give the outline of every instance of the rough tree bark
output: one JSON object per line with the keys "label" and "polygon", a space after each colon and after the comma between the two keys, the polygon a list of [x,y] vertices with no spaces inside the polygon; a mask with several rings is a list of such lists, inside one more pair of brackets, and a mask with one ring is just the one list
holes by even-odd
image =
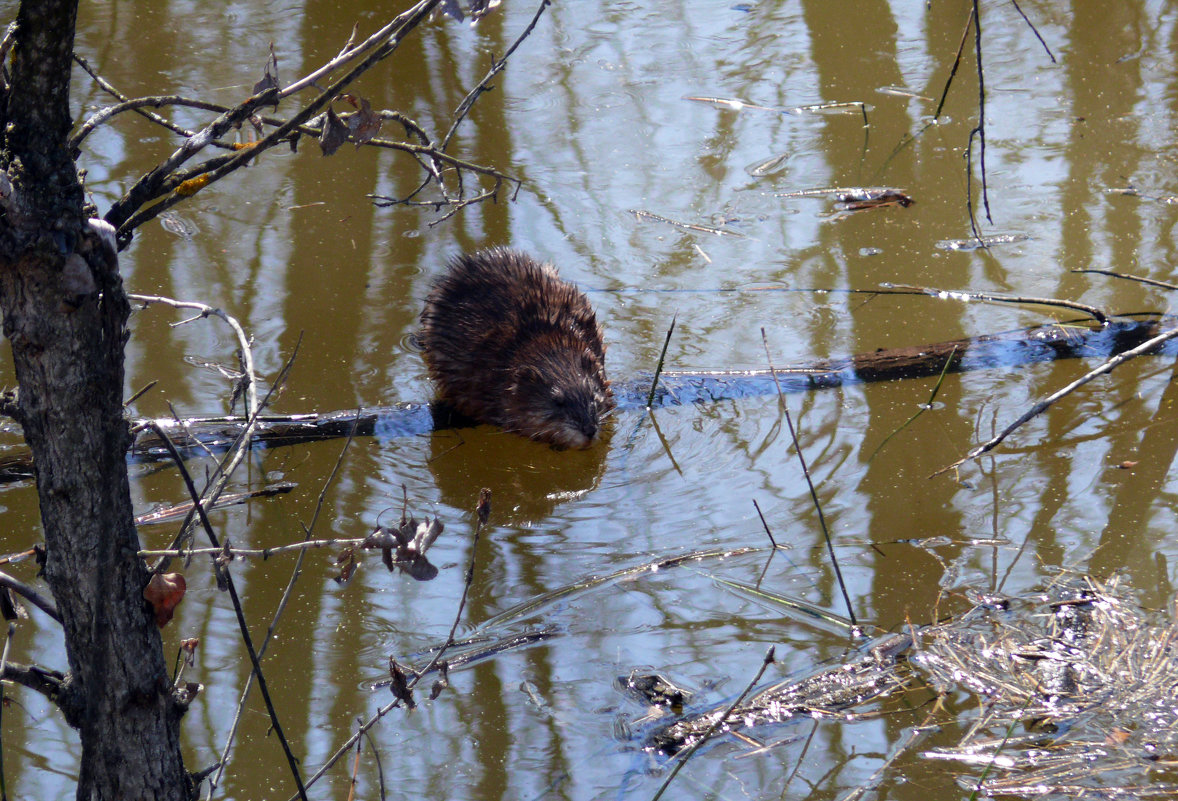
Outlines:
{"label": "rough tree bark", "polygon": [[67,720],[80,731],[82,754],[77,797],[89,799],[184,798],[189,784],[180,752],[179,723],[184,708],[172,695],[159,635],[142,594],[147,578],[133,521],[125,456],[129,435],[123,412],[124,347],[129,309],[113,253],[83,213],[84,194],[66,144],[72,121],[68,101],[77,0],[42,0],[20,3],[5,95],[0,100],[0,303],[5,334],[12,346],[20,396],[6,398],[6,410],[19,420],[33,454],[45,543],[44,574],[62,615],[70,676],[58,700]]}

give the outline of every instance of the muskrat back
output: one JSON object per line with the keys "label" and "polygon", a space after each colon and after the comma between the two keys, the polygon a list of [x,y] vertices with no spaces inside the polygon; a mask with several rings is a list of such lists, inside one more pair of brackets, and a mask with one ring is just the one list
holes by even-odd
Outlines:
{"label": "muskrat back", "polygon": [[615,405],[605,370],[603,338],[593,310],[583,293],[558,277],[555,268],[518,251],[499,247],[455,257],[432,288],[422,313],[419,337],[427,367],[441,399],[464,416],[561,447],[587,448],[596,437],[605,416]]}

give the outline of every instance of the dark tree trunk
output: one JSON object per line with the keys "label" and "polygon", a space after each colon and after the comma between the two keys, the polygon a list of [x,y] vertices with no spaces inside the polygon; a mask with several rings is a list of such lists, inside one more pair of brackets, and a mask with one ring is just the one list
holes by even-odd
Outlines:
{"label": "dark tree trunk", "polygon": [[5,333],[12,347],[20,394],[12,410],[33,453],[46,551],[44,574],[62,615],[70,678],[60,703],[68,721],[80,731],[82,758],[77,796],[86,799],[179,799],[188,794],[179,742],[179,721],[184,709],[172,695],[159,635],[142,594],[147,577],[132,516],[125,456],[129,435],[122,408],[124,347],[129,309],[117,268],[117,258],[83,214],[83,193],[66,141],[71,125],[68,100],[76,0],[45,0],[21,3],[6,95],[0,103],[0,175],[0,305]]}

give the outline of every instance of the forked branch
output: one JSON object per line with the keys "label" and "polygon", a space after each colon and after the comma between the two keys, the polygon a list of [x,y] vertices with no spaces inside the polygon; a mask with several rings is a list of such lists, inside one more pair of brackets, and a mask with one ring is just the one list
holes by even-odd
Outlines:
{"label": "forked branch", "polygon": [[[134,230],[173,206],[256,159],[261,154],[282,144],[295,148],[302,137],[315,137],[328,156],[344,141],[406,152],[421,165],[424,175],[421,185],[405,198],[379,198],[384,204],[399,203],[448,209],[443,219],[469,204],[498,199],[504,187],[513,183],[518,191],[519,179],[447,153],[451,135],[491,77],[503,68],[506,56],[495,63],[491,72],[455,114],[454,123],[440,140],[433,139],[421,125],[395,111],[373,111],[365,98],[346,93],[355,81],[394,53],[405,38],[440,8],[440,0],[421,0],[356,45],[354,34],[335,57],[283,89],[277,81],[277,59],[272,48],[263,79],[254,86],[254,94],[231,108],[192,97],[167,95],[133,98],[122,93],[81,58],[78,62],[103,90],[119,101],[92,114],[74,133],[69,142],[76,156],[90,133],[128,112],[136,113],[184,138],[179,148],[133,184],[103,217],[117,229],[119,248],[126,247]],[[198,130],[188,130],[152,110],[179,107],[214,112],[217,116]],[[282,117],[264,114],[266,107],[273,107],[310,88],[315,93],[290,114]],[[409,138],[405,141],[377,137],[382,121],[400,122]],[[249,125],[257,134],[256,142],[232,141],[231,133]],[[331,106],[339,100],[358,110],[338,116]],[[536,19],[508,50],[509,55],[534,27]],[[198,160],[209,147],[222,151]],[[342,70],[325,88],[320,84]],[[537,19],[549,1],[544,0],[536,14]],[[425,189],[432,189],[429,197],[421,196]],[[465,176],[474,177],[468,188]],[[452,175],[454,187],[446,185]]]}

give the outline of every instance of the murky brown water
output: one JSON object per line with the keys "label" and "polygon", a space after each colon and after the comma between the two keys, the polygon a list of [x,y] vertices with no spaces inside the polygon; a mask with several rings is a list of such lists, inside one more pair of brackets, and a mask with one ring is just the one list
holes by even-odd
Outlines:
{"label": "murky brown water", "polygon": [[[554,4],[461,129],[455,152],[525,180],[516,201],[474,207],[433,228],[428,209],[375,209],[364,195],[408,193],[421,178],[412,161],[386,151],[344,149],[328,160],[308,141],[297,156],[275,153],[177,209],[200,232],[185,240],[151,223],[122,261],[130,289],[211,303],[237,316],[256,337],[259,370],[272,377],[303,339],[280,411],[312,411],[427,399],[430,391],[419,356],[405,345],[430,280],[451,253],[488,244],[514,244],[551,259],[590,293],[609,335],[608,370],[618,378],[652,369],[672,316],[671,369],[764,367],[763,326],[776,364],[940,340],[1072,318],[1038,308],[756,289],[871,289],[884,282],[1071,298],[1118,311],[1167,310],[1163,292],[1073,269],[1097,267],[1168,281],[1175,261],[1176,123],[1178,19],[1167,2],[1023,4],[1060,63],[1054,65],[1009,3],[984,4],[991,233],[1027,237],[985,252],[943,250],[937,243],[970,235],[962,154],[977,113],[973,57],[967,57],[939,124],[928,126],[966,20],[965,3],[579,2]],[[326,552],[312,553],[265,664],[287,731],[308,775],[389,695],[365,687],[382,676],[390,653],[406,663],[445,636],[458,603],[478,488],[494,490],[492,525],[482,543],[464,628],[496,635],[543,630],[549,638],[453,674],[454,690],[410,713],[395,712],[373,731],[391,798],[649,798],[662,776],[614,728],[642,714],[612,687],[612,677],[650,666],[719,699],[740,689],[776,643],[776,678],[842,655],[844,634],[717,581],[740,581],[843,613],[814,510],[773,398],[618,414],[610,440],[588,453],[559,453],[486,429],[352,443],[314,535],[355,537],[397,517],[403,486],[415,511],[437,513],[449,527],[433,551],[442,575],[426,584],[388,573],[371,557],[347,588],[334,584]],[[1127,578],[1149,605],[1168,599],[1177,545],[1169,469],[1177,447],[1169,363],[1143,359],[1091,384],[1019,432],[997,456],[932,481],[927,477],[1092,365],[1072,363],[948,377],[933,408],[886,442],[929,399],[935,380],[858,387],[789,398],[859,618],[886,630],[965,608],[964,587],[1023,593],[1064,567]],[[84,3],[79,50],[127,95],[187,92],[232,104],[250,90],[274,41],[284,84],[337,53],[357,21],[365,34],[382,19],[367,3]],[[804,723],[765,736],[790,743],[740,759],[747,746],[728,742],[696,758],[677,781],[675,797],[834,798],[869,777],[923,713],[850,723]],[[516,0],[475,28],[436,21],[357,88],[378,107],[399,108],[439,136],[467,91],[528,23],[537,4]],[[159,381],[135,406],[136,414],[223,414],[229,384],[203,362],[234,364],[228,329],[153,307],[134,318],[127,391]],[[191,769],[216,761],[247,669],[230,606],[198,559],[187,572],[190,592],[165,640],[201,637],[194,678],[207,686],[184,723]],[[233,544],[273,545],[301,538],[342,443],[259,453],[241,485],[280,476],[299,485],[293,494],[216,515]],[[4,769],[12,797],[49,798],[68,793],[77,740],[39,699],[23,692],[4,718]],[[177,142],[129,116],[90,139],[88,188],[101,210]],[[713,560],[584,591],[498,621],[495,615],[582,579],[691,550],[765,545],[754,499],[788,553]],[[294,790],[256,698],[220,798],[284,798]],[[282,557],[234,566],[260,637],[295,564]],[[806,188],[882,184],[905,188],[916,205],[840,215],[828,199],[779,197]],[[909,755],[886,775],[883,793],[898,799],[955,796],[954,774]],[[6,551],[37,541],[34,491],[17,486],[3,492]],[[41,618],[18,629],[14,659],[63,666],[58,633]],[[167,469],[134,482],[141,508],[184,500],[178,477]],[[796,114],[688,100],[689,96],[734,99],[776,110],[826,102],[870,104],[869,113]],[[312,789],[316,798],[345,798],[351,756]],[[714,237],[634,215],[634,209],[740,234]],[[376,764],[367,748],[359,772],[361,797],[378,797]],[[79,73],[80,116],[108,101]],[[144,529],[145,543],[167,543],[171,528]],[[0,383],[13,382],[6,349]]]}

